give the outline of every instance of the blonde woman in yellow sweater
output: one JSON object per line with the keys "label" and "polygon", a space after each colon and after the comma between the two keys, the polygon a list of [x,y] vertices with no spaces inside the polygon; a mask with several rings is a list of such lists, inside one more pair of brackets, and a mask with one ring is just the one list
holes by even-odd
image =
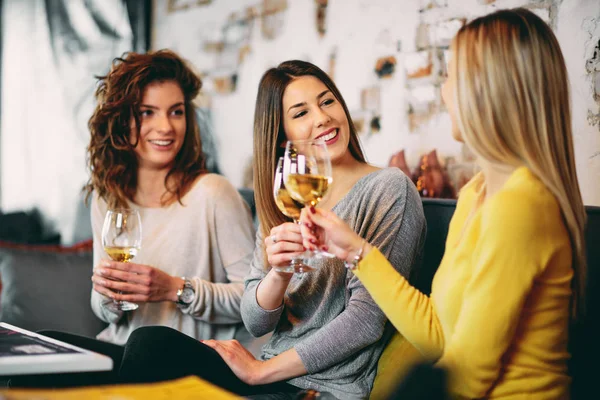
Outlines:
{"label": "blonde woman in yellow sweater", "polygon": [[[303,234],[305,247],[324,247],[346,261],[400,333],[427,358],[450,372],[450,392],[465,398],[556,399],[569,398],[568,353],[567,347],[569,319],[575,316],[585,276],[584,237],[585,214],[575,172],[567,73],[559,45],[550,28],[536,15],[524,9],[501,10],[474,20],[460,30],[454,40],[448,78],[443,88],[443,97],[451,117],[455,139],[465,142],[477,155],[482,172],[462,189],[449,230],[444,257],[434,278],[430,297],[420,293],[399,274],[378,250],[358,236],[330,211],[313,209],[303,213]],[[319,237],[327,237],[326,243],[319,242]]]}

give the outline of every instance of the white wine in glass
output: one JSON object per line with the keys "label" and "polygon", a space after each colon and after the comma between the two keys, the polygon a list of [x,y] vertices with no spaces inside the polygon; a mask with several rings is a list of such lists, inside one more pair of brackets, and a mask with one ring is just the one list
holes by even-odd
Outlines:
{"label": "white wine in glass", "polygon": [[[299,140],[293,141],[289,140],[286,145],[284,161],[284,176],[285,186],[292,198],[305,206],[310,206],[315,207],[320,202],[327,192],[332,181],[332,169],[330,157],[326,143],[321,140]],[[333,254],[320,250],[312,252],[312,256],[333,258]]]}
{"label": "white wine in glass", "polygon": [[[276,166],[275,175],[273,186],[273,190],[275,202],[280,211],[286,216],[294,221],[294,223],[298,223],[303,205],[298,202],[291,197],[284,183],[283,174],[283,167],[284,159],[280,157]],[[283,266],[275,266],[272,268],[279,272],[298,273],[307,272],[313,268],[303,263],[303,256],[292,259],[289,265]]]}
{"label": "white wine in glass", "polygon": [[[141,247],[142,237],[142,229],[140,213],[136,210],[126,209],[109,209],[106,214],[104,221],[102,233],[102,241],[103,247],[106,253],[112,260],[126,263],[132,260],[137,254]],[[113,311],[130,311],[138,308],[137,304],[125,301],[118,301],[114,300],[106,306]]]}

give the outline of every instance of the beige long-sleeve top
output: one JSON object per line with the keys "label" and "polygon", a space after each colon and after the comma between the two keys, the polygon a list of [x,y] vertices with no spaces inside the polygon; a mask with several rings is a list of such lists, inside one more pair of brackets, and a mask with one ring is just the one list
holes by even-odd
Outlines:
{"label": "beige long-sleeve top", "polygon": [[[158,268],[173,276],[185,277],[191,279],[197,295],[188,308],[180,309],[172,302],[141,303],[136,311],[114,313],[104,306],[110,299],[92,290],[91,303],[94,313],[110,325],[96,338],[118,344],[124,344],[132,331],[141,326],[156,325],[169,326],[197,339],[237,339],[245,343],[250,337],[241,324],[240,307],[241,299],[244,288],[243,280],[248,271],[254,248],[254,229],[249,209],[235,188],[223,176],[208,174],[198,180],[192,188],[182,199],[183,205],[177,202],[163,208],[150,208],[140,207],[132,203],[131,207],[139,209],[142,221],[142,247],[133,262]],[[109,259],[102,246],[101,230],[107,207],[106,202],[94,195],[92,202],[91,214],[94,248],[94,266],[98,265],[101,259]]]}

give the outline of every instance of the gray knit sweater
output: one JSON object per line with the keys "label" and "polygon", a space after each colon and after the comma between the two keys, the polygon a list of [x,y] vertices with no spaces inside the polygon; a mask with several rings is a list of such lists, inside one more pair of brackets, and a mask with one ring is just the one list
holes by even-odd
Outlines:
{"label": "gray knit sweater", "polygon": [[[341,399],[366,398],[370,393],[376,372],[377,362],[393,330],[387,319],[360,282],[338,259],[327,260],[318,271],[294,276],[289,284],[282,307],[268,311],[259,306],[256,299],[256,291],[259,283],[266,275],[266,265],[263,255],[263,239],[258,231],[250,275],[246,279],[241,308],[242,318],[249,332],[257,337],[273,331],[272,339],[263,347],[262,359],[269,359],[291,348],[295,348],[309,374],[287,381],[300,388],[310,388],[329,392]],[[420,262],[426,227],[421,201],[413,184],[398,168],[386,168],[369,174],[361,178],[344,198],[333,208],[334,212],[348,223],[352,229],[380,250],[403,276],[407,277]]]}

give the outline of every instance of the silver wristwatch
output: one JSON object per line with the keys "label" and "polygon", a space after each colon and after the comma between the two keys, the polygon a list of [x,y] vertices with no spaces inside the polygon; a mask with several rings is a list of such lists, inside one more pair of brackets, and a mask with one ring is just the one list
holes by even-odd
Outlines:
{"label": "silver wristwatch", "polygon": [[181,278],[185,281],[183,287],[178,290],[176,294],[177,294],[177,298],[176,305],[180,308],[185,308],[191,304],[195,297],[195,291],[191,281],[184,277]]}

